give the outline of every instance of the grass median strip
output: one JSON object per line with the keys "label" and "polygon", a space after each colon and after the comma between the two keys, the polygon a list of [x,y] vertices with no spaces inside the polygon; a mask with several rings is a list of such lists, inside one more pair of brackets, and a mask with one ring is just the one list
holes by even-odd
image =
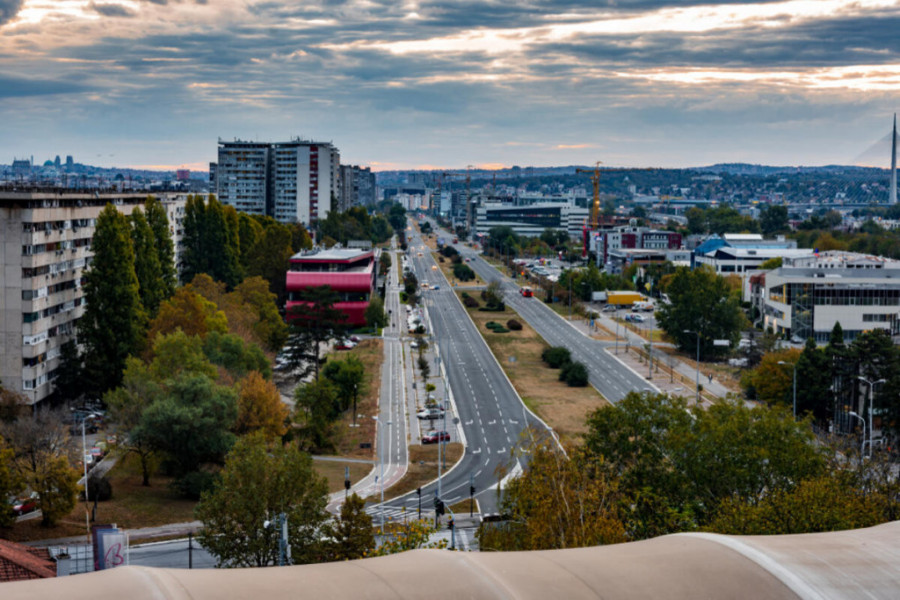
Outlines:
{"label": "grass median strip", "polygon": [[[398,497],[413,491],[422,486],[438,478],[438,445],[428,445],[414,444],[409,446],[409,463],[407,472],[395,485],[385,489],[385,500]],[[463,456],[463,447],[461,443],[454,442],[445,444],[446,456],[444,474]],[[380,495],[368,497],[368,502],[376,502],[380,501]]]}
{"label": "grass median strip", "polygon": [[[579,443],[581,435],[586,431],[585,418],[588,413],[608,403],[593,387],[573,388],[558,380],[559,370],[549,368],[541,358],[541,354],[548,345],[515,311],[507,307],[504,312],[490,312],[480,311],[476,308],[467,308],[468,313],[526,405],[543,419],[565,441]],[[493,321],[505,325],[509,319],[515,319],[522,324],[522,330],[498,333],[487,327],[487,323]],[[541,300],[532,298],[536,303]]]}

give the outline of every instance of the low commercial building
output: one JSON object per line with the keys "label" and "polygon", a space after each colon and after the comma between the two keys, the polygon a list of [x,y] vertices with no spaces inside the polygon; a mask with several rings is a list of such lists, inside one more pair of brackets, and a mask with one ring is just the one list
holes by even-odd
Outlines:
{"label": "low commercial building", "polygon": [[644,257],[643,262],[657,262],[667,260],[666,255],[681,248],[682,244],[682,235],[676,232],[654,229],[637,225],[634,220],[628,225],[604,228],[591,233],[590,250],[595,253],[598,268],[611,272],[619,272],[639,256]]}
{"label": "low commercial building", "polygon": [[502,204],[486,204],[476,208],[475,223],[475,233],[486,235],[492,228],[507,226],[513,229],[518,236],[537,237],[547,229],[565,230],[570,237],[580,238],[589,215],[589,209],[564,203],[541,203],[522,206]]}
{"label": "low commercial building", "polygon": [[783,267],[766,272],[765,278],[754,278],[764,286],[763,303],[763,325],[799,343],[811,337],[819,344],[826,344],[835,324],[839,322],[843,330],[845,341],[850,342],[862,332],[875,329],[885,329],[893,336],[900,334],[900,268],[863,269],[827,267]]}
{"label": "low commercial building", "polygon": [[309,287],[329,286],[340,296],[334,307],[347,314],[347,324],[354,327],[365,325],[365,312],[376,286],[375,251],[371,249],[347,248],[331,248],[301,252],[290,258],[290,269],[286,275],[286,287],[288,295],[286,306],[287,315],[290,320],[292,307],[302,303],[301,293]]}

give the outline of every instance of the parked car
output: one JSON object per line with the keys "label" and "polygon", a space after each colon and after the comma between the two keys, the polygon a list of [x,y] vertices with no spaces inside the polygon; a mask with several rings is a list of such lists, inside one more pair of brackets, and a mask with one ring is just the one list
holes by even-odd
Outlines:
{"label": "parked car", "polygon": [[428,433],[422,437],[421,444],[430,444],[442,442],[446,441],[450,441],[450,436],[448,432],[444,431],[437,431]]}
{"label": "parked car", "polygon": [[605,305],[601,310],[601,312],[612,312],[616,311],[618,307],[615,305]]}
{"label": "parked car", "polygon": [[29,496],[18,498],[11,498],[10,501],[11,510],[17,517],[34,511],[38,508],[38,495],[34,492]]}
{"label": "parked car", "polygon": [[417,413],[417,418],[421,419],[430,420],[435,420],[441,418],[443,415],[443,410],[436,407],[428,408],[422,410]]}
{"label": "parked car", "polygon": [[335,347],[336,350],[350,350],[354,348],[357,344],[353,342],[349,340],[343,340],[338,342]]}
{"label": "parked car", "polygon": [[625,321],[630,322],[642,323],[646,321],[646,318],[642,315],[635,313],[630,313],[625,315]]}

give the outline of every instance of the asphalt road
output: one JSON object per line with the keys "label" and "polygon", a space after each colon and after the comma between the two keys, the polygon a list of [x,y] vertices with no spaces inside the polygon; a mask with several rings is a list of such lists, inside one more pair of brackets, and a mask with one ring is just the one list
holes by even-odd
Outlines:
{"label": "asphalt road", "polygon": [[552,346],[563,346],[570,350],[573,360],[584,363],[588,369],[590,383],[606,398],[613,403],[619,402],[629,391],[660,391],[605,350],[612,343],[591,339],[582,334],[536,297],[526,298],[521,296],[520,289],[510,278],[502,274],[494,267],[481,258],[480,254],[460,243],[456,247],[462,256],[471,259],[468,264],[486,282],[499,281],[506,303],[520,314],[527,323]]}
{"label": "asphalt road", "polygon": [[[497,471],[500,466],[510,471],[516,470],[517,462],[511,458],[511,450],[516,445],[527,426],[546,428],[541,421],[529,413],[440,271],[431,268],[435,263],[431,254],[424,250],[419,258],[419,248],[425,244],[414,233],[410,239],[410,265],[420,282],[440,286],[438,290],[421,290],[431,327],[455,402],[455,412],[467,444],[465,453],[460,462],[441,478],[440,495],[448,505],[469,497],[470,481],[476,488],[476,496],[483,514],[497,512]],[[396,518],[416,512],[418,496],[413,492],[385,503],[387,515]],[[438,482],[424,487],[422,493],[422,508],[432,510],[434,496],[438,489]],[[378,514],[380,507],[374,507],[373,513]]]}

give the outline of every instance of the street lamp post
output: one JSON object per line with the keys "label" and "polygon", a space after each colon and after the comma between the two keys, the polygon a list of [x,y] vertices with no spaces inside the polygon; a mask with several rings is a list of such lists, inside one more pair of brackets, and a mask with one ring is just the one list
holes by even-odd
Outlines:
{"label": "street lamp post", "polygon": [[792,366],[793,370],[793,377],[792,381],[793,393],[793,399],[792,403],[793,409],[793,415],[796,420],[797,413],[797,390],[796,383],[797,385],[796,373],[797,375],[796,367],[796,363],[791,363],[783,361],[778,361],[778,365],[788,365]]}
{"label": "street lamp post", "polygon": [[700,336],[699,331],[687,330],[683,330],[684,333],[693,333],[696,337],[696,378],[695,382],[696,396],[696,403],[699,407],[700,401],[699,369],[700,343]]}
{"label": "street lamp post", "polygon": [[[378,446],[379,470],[380,474],[378,478],[380,486],[380,509],[381,517],[380,530],[382,537],[384,534],[384,469],[383,453],[384,439],[383,430],[381,430],[383,434],[378,437],[380,438]],[[382,422],[377,415],[372,417],[375,420],[378,426],[385,425],[389,427],[391,425],[391,421]]]}
{"label": "street lamp post", "polygon": [[864,449],[866,441],[866,421],[859,415],[855,411],[850,411],[849,414],[852,417],[859,419],[862,424],[863,430],[863,440],[861,444],[861,458],[863,457]]}
{"label": "street lamp post", "polygon": [[861,376],[857,376],[858,379],[868,384],[869,386],[869,393],[870,397],[869,402],[869,421],[868,425],[869,439],[869,454],[871,457],[873,450],[873,426],[874,392],[874,385],[886,382],[884,378],[879,379],[873,382]]}

